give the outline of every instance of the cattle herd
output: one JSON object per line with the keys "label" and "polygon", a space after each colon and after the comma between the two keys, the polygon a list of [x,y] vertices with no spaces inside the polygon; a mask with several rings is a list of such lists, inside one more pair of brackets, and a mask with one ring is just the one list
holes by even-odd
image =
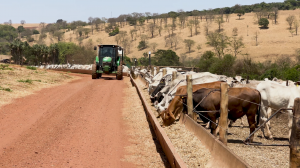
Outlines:
{"label": "cattle herd", "polygon": [[[187,112],[187,108],[191,108],[198,114],[200,119],[205,123],[210,123],[209,125],[212,134],[217,135],[217,120],[220,115],[220,86],[222,82],[226,82],[228,85],[228,118],[231,124],[245,115],[246,115],[251,133],[260,125],[262,125],[271,115],[272,111],[274,112],[281,108],[293,108],[295,98],[300,97],[300,89],[298,86],[299,82],[285,81],[275,78],[273,80],[265,79],[264,81],[252,80],[245,80],[240,75],[233,78],[222,75],[218,75],[207,72],[202,72],[198,73],[189,71],[181,71],[181,69],[169,68],[163,68],[159,70],[154,69],[154,73],[151,73],[145,69],[137,67],[132,69],[132,73],[135,77],[140,75],[147,82],[148,90],[152,103],[157,110],[165,126],[173,124],[181,112]],[[193,90],[193,107],[187,107],[186,103],[187,91],[187,87],[186,76],[191,74]],[[262,136],[268,139],[273,139],[272,134],[270,131],[270,120],[261,127]],[[290,138],[293,115],[292,110],[283,111],[288,114],[289,118],[288,125]],[[250,138],[250,142],[253,142],[254,134]],[[176,73],[176,79],[173,79],[173,73]]]}

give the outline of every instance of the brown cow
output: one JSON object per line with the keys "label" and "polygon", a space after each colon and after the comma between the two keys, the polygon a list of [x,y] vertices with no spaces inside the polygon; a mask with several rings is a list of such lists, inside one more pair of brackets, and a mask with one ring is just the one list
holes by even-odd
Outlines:
{"label": "brown cow", "polygon": [[[240,118],[246,115],[249,123],[250,133],[254,131],[256,127],[255,118],[256,114],[259,114],[261,98],[259,91],[255,89],[244,87],[246,88],[230,88],[228,91],[229,98],[228,96],[228,119],[235,121]],[[215,111],[220,110],[220,101],[221,97],[220,90],[210,89],[206,88],[202,88],[193,93],[193,103],[194,107],[198,105],[194,111]],[[216,127],[217,129],[216,121],[220,116],[220,112],[200,112],[199,117],[206,123],[210,121],[215,122],[211,124],[211,133],[217,136]],[[186,96],[183,96],[182,100],[185,104],[186,100]],[[250,138],[250,142],[253,142],[254,134]],[[186,111],[186,105],[185,105],[183,111]]]}
{"label": "brown cow", "polygon": [[[180,96],[175,96],[166,110],[161,112],[160,115],[163,121],[163,124],[166,126],[173,124],[177,116],[182,112],[183,108],[183,106],[182,101]],[[217,81],[217,82],[206,83],[202,84],[193,85],[193,92],[194,92],[202,88],[220,88],[220,86],[222,82],[221,81]],[[187,86],[182,86],[178,88],[175,95],[186,95],[187,93],[187,89],[186,91]]]}

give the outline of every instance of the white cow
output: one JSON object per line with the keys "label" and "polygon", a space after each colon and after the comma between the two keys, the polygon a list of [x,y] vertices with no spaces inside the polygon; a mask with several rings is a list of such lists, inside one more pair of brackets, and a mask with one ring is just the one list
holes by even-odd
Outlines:
{"label": "white cow", "polygon": [[[294,99],[298,97],[300,97],[300,87],[295,86],[291,86],[287,87],[272,81],[264,81],[258,84],[256,89],[261,93],[261,101],[260,122],[261,125],[264,122],[270,117],[273,110],[275,111],[281,108],[293,108],[294,104]],[[291,110],[288,110],[288,115],[289,139],[291,134],[292,121],[293,115]],[[265,134],[263,126],[261,130],[266,138],[272,138],[272,135],[269,128],[270,127],[270,123],[269,121],[266,125],[266,134]]]}

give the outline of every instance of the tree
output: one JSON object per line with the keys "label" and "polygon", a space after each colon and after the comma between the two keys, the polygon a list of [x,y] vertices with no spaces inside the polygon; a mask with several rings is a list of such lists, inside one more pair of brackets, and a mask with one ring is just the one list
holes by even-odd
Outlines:
{"label": "tree", "polygon": [[58,42],[61,41],[62,37],[63,39],[64,33],[65,32],[62,32],[58,30],[59,31],[55,31],[53,35],[53,36],[57,38]]}
{"label": "tree", "polygon": [[294,22],[294,28],[297,36],[297,34],[299,26],[299,22],[296,20]]}
{"label": "tree", "polygon": [[89,24],[91,27],[91,31],[93,35],[94,25],[94,18],[90,17],[88,18]]}
{"label": "tree", "polygon": [[218,24],[218,31],[221,32],[221,29],[223,22],[224,24],[223,17],[219,17],[216,19],[216,23]]}
{"label": "tree", "polygon": [[163,28],[161,27],[163,26],[159,26],[158,29],[159,34],[161,37],[161,32]]}
{"label": "tree", "polygon": [[155,56],[153,58],[153,64],[159,66],[178,66],[180,65],[179,58],[175,52],[171,50],[158,50],[157,52],[156,50]]}
{"label": "tree", "polygon": [[189,53],[191,52],[191,48],[194,46],[195,42],[194,40],[189,39],[185,39],[184,41],[185,45],[188,49]]}
{"label": "tree", "polygon": [[201,45],[199,43],[197,46],[198,53],[201,48]]}
{"label": "tree", "polygon": [[204,29],[207,37],[208,33],[209,35],[209,29],[211,25],[211,22],[206,22],[205,26],[204,24]]}
{"label": "tree", "polygon": [[290,31],[292,28],[292,26],[296,18],[295,15],[291,15],[287,17],[286,20],[287,21],[289,26],[290,26]]}
{"label": "tree", "polygon": [[245,14],[244,8],[243,10],[241,6],[242,5],[237,4],[232,8],[234,8],[234,12],[236,13],[239,18],[240,21],[240,17]]}
{"label": "tree", "polygon": [[279,13],[279,11],[277,7],[274,7],[272,8],[273,14],[272,14],[275,24],[277,24],[278,17]]}
{"label": "tree", "polygon": [[229,22],[230,14],[225,14],[226,22]]}
{"label": "tree", "polygon": [[256,46],[258,46],[258,39],[259,33],[260,32],[256,31],[254,36],[253,37],[253,38],[256,42]]}
{"label": "tree", "polygon": [[156,48],[158,45],[156,42],[152,42],[154,43],[150,43],[149,45],[152,51],[155,52]]}
{"label": "tree", "polygon": [[136,29],[135,29],[131,29],[130,32],[131,38],[133,42],[134,33],[135,35],[137,31]]}
{"label": "tree", "polygon": [[18,26],[17,31],[18,29],[19,37],[21,37],[21,33],[25,31],[25,28],[22,26]]}
{"label": "tree", "polygon": [[238,38],[237,37],[233,37],[230,43],[230,45],[233,49],[235,58],[240,52],[241,54],[241,48],[244,48],[243,38],[242,36]]}
{"label": "tree", "polygon": [[262,25],[262,28],[268,28],[269,21],[267,21],[269,20],[265,18],[261,18],[258,23],[261,27]]}
{"label": "tree", "polygon": [[115,37],[115,41],[117,44],[118,45],[120,41],[121,40],[120,35],[116,35]]}
{"label": "tree", "polygon": [[187,25],[188,28],[190,32],[191,38],[193,35],[193,27],[195,23],[194,20],[189,20],[188,24]]}
{"label": "tree", "polygon": [[45,22],[40,22],[39,26],[43,28],[45,27]]}
{"label": "tree", "polygon": [[149,23],[148,25],[148,29],[150,33],[152,38],[154,37],[154,33],[156,29],[156,27],[154,23]]}
{"label": "tree", "polygon": [[238,28],[236,27],[234,27],[232,31],[232,36],[238,36]]}
{"label": "tree", "polygon": [[215,32],[210,32],[206,38],[207,38],[207,44],[214,48],[215,51],[219,58],[221,58],[224,54],[225,47],[226,49],[229,43],[230,45],[230,38],[225,35],[226,34]]}
{"label": "tree", "polygon": [[26,23],[25,20],[21,20],[20,22],[22,26]]}

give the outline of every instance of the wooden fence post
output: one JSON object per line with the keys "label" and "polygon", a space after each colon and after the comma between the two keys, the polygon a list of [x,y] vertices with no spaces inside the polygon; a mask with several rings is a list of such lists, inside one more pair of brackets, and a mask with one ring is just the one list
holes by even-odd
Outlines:
{"label": "wooden fence post", "polygon": [[296,98],[294,101],[294,105],[293,118],[292,128],[290,140],[290,168],[296,168],[300,167],[300,98]]}
{"label": "wooden fence post", "polygon": [[151,75],[154,76],[154,66],[150,66],[151,70]]}
{"label": "wooden fence post", "polygon": [[167,73],[167,70],[166,69],[163,69],[162,73],[163,71],[163,75],[164,77]]}
{"label": "wooden fence post", "polygon": [[188,75],[186,76],[187,86],[187,108],[188,114],[192,119],[194,115],[193,114],[193,95],[192,80],[192,75]]}
{"label": "wooden fence post", "polygon": [[177,77],[177,71],[173,71],[172,74],[172,81],[174,81]]}
{"label": "wooden fence post", "polygon": [[220,126],[219,130],[219,139],[223,144],[227,146],[227,132],[228,122],[227,124],[228,116],[228,84],[224,82],[225,83],[221,83],[221,92],[220,111],[221,109],[220,113],[219,126]]}
{"label": "wooden fence post", "polygon": [[156,74],[155,75],[159,73],[160,68],[157,66],[156,69]]}

